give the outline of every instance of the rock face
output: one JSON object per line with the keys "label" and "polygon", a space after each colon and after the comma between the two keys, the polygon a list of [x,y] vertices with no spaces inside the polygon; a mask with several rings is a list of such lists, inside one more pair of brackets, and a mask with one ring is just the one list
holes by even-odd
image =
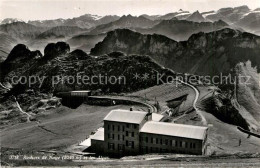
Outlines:
{"label": "rock face", "polygon": [[148,55],[162,65],[168,68],[170,68],[178,72],[187,73],[193,73],[201,75],[217,75],[220,73],[228,73],[237,63],[251,60],[253,66],[257,66],[260,71],[260,61],[259,57],[260,53],[260,37],[247,33],[243,33],[230,29],[224,29],[214,32],[193,34],[187,41],[177,42],[164,36],[153,34],[155,35],[145,35],[125,29],[119,29],[108,33],[106,38],[95,46],[91,51],[91,54],[96,55],[102,55],[109,52],[118,51],[124,52],[128,54],[135,54]]}
{"label": "rock face", "polygon": [[219,95],[215,95],[211,97],[205,99],[200,102],[200,106],[202,106],[204,111],[210,112],[211,113],[218,118],[223,121],[227,123],[228,123],[239,126],[247,130],[249,130],[249,125],[247,122],[239,112],[232,104],[232,103],[229,98],[226,97],[220,94]]}

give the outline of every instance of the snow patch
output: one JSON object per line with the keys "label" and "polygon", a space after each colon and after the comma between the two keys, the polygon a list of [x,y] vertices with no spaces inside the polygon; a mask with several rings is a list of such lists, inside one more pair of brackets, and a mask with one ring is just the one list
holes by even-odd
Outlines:
{"label": "snow patch", "polygon": [[202,15],[203,17],[207,17],[208,16],[217,14],[215,11],[214,12],[208,13]]}

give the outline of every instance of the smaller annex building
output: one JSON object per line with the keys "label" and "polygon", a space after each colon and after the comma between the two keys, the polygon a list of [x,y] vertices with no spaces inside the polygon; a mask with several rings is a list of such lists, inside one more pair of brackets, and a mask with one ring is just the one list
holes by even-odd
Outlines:
{"label": "smaller annex building", "polygon": [[158,116],[155,117],[156,121],[152,121],[152,113],[142,111],[124,110],[119,109],[117,110],[112,110],[104,119],[104,128],[99,129],[91,138],[91,148],[93,152],[107,155],[112,156],[117,156],[134,155],[152,153],[172,153],[195,154],[200,155],[204,154],[205,150],[204,148],[207,137],[207,127],[196,126],[161,122],[158,120]]}

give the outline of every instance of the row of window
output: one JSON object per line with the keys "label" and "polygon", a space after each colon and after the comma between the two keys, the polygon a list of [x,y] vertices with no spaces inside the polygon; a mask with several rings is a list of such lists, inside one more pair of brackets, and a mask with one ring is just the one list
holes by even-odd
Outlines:
{"label": "row of window", "polygon": [[[126,147],[134,149],[134,141],[126,141],[126,142],[125,146],[124,144],[118,144],[118,151],[124,151],[125,147],[126,145]],[[115,150],[115,144],[113,143],[108,143],[108,149],[111,150]]]}
{"label": "row of window", "polygon": [[[150,147],[150,152],[157,152],[166,153],[170,151],[167,149],[154,147]],[[142,147],[141,151],[142,149],[142,152],[147,153],[149,152],[148,149],[147,145],[146,147]]]}
{"label": "row of window", "polygon": [[[130,132],[126,131],[126,136],[129,137],[134,137],[135,135],[135,133],[134,132]],[[125,136],[121,134],[118,134],[117,139],[118,140],[124,140],[125,138]],[[115,137],[115,134],[109,133],[108,134],[108,139],[113,139],[114,141]]]}
{"label": "row of window", "polygon": [[[154,144],[169,145],[175,147],[190,148],[192,149],[193,148],[195,149],[196,148],[196,144],[192,142],[187,142],[183,141],[163,139],[155,138],[151,137],[150,139],[150,143]],[[149,138],[147,137],[141,137],[141,141],[144,142],[149,143]]]}
{"label": "row of window", "polygon": [[[124,133],[125,129],[125,126],[121,125],[119,125],[117,126],[108,124],[107,128],[109,129],[107,130],[111,130],[115,131],[116,128],[118,131],[123,131]],[[137,129],[137,125],[135,124],[128,124],[130,123],[126,124],[127,129],[128,128],[132,128]]]}

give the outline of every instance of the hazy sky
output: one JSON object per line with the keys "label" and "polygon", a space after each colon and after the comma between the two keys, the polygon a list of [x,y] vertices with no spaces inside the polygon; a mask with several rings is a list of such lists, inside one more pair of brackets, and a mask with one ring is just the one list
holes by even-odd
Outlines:
{"label": "hazy sky", "polygon": [[39,20],[46,19],[67,18],[71,18],[79,16],[87,13],[91,14],[104,15],[122,15],[126,14],[139,15],[146,13],[147,14],[164,14],[176,11],[180,9],[192,11],[199,10],[200,12],[212,10],[216,10],[223,7],[234,7],[238,6],[245,5],[249,6],[249,8],[254,9],[260,7],[260,0],[83,0],[79,1],[71,0],[8,0],[0,0],[0,19],[9,18],[17,18],[25,20]]}

